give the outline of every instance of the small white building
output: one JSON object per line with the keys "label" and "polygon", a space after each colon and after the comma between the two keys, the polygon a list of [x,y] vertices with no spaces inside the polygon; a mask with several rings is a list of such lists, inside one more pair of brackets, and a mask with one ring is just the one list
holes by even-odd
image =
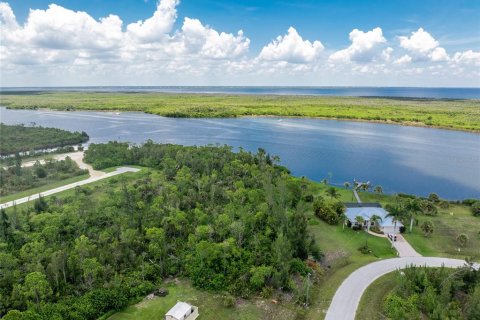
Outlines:
{"label": "small white building", "polygon": [[175,306],[170,309],[165,315],[165,320],[195,320],[199,315],[198,311],[198,307],[190,305],[189,303],[178,301]]}
{"label": "small white building", "polygon": [[[345,214],[350,222],[352,226],[358,226],[358,222],[356,221],[356,217],[358,216],[362,217],[364,221],[361,227],[366,228],[374,226],[376,224],[379,228],[384,234],[393,233],[400,233],[400,228],[404,225],[399,221],[395,221],[390,217],[386,217],[389,213],[384,209],[382,208],[380,204],[374,203],[360,203],[358,204],[348,203],[344,205],[347,207]],[[375,215],[381,218],[381,220],[377,222],[371,221],[371,217]]]}

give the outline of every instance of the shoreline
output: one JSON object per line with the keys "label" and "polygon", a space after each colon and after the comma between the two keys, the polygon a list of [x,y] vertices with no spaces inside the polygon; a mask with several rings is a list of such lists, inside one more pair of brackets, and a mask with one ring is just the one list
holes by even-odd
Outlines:
{"label": "shoreline", "polygon": [[415,127],[446,130],[470,133],[480,135],[480,130],[457,128],[433,125],[428,125],[423,123],[411,121],[398,122],[390,120],[374,120],[358,118],[344,118],[332,117],[310,116],[298,116],[276,115],[235,115],[228,117],[175,117],[167,116],[144,110],[132,110],[110,109],[71,109],[41,108],[17,107],[1,106],[0,106],[10,110],[22,110],[45,111],[82,112],[101,112],[114,114],[117,113],[123,113],[136,112],[153,115],[166,118],[175,119],[223,119],[246,118],[272,118],[295,119],[311,119],[328,120],[350,122],[359,122],[392,125],[411,127]]}

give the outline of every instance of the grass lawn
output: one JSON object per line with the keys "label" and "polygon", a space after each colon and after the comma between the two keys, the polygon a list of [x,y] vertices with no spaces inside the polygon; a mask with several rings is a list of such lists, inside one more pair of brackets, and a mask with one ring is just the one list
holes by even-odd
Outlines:
{"label": "grass lawn", "polygon": [[243,320],[265,319],[278,320],[286,320],[295,319],[296,315],[295,307],[290,304],[284,305],[280,303],[275,304],[269,300],[257,299],[245,300],[239,299],[234,307],[228,308],[223,305],[221,295],[198,290],[191,286],[189,282],[185,280],[181,280],[163,285],[169,289],[169,294],[165,297],[157,297],[151,300],[146,300],[128,307],[124,310],[115,314],[108,318],[108,320],[163,320],[165,313],[179,301],[183,301],[199,307],[199,320],[216,320],[220,319]]}
{"label": "grass lawn", "polygon": [[[320,247],[325,254],[327,265],[326,274],[321,281],[313,286],[312,291],[312,304],[308,313],[305,319],[323,319],[329,306],[335,292],[340,285],[350,273],[362,266],[372,262],[387,258],[391,258],[396,256],[395,252],[391,247],[387,239],[369,235],[362,231],[354,231],[349,228],[342,229],[342,226],[331,226],[313,216],[310,219],[310,229]],[[367,236],[368,244],[372,251],[372,254],[363,254],[357,250],[359,247],[365,244],[366,234]]]}
{"label": "grass lawn", "polygon": [[[145,174],[149,173],[150,169],[142,167],[137,167],[143,169],[138,172],[128,172],[118,175],[100,180],[81,186],[81,188],[90,188],[94,190],[98,189],[99,190],[103,188],[107,185],[116,183],[125,179],[128,180],[133,178],[137,178],[141,177]],[[75,188],[73,188],[68,190],[54,194],[55,195],[46,196],[45,199],[49,199],[50,197],[63,198],[74,196],[75,192]],[[33,207],[33,203],[32,201],[16,205],[19,209],[30,206]],[[12,210],[12,207],[10,207],[5,210]],[[88,176],[85,177],[88,178]]]}
{"label": "grass lawn", "polygon": [[[417,252],[424,256],[439,256],[463,259],[466,257],[471,257],[480,262],[480,218],[472,216],[469,207],[464,205],[450,204],[449,208],[445,209],[439,208],[438,214],[434,216],[417,215],[418,225],[414,225],[413,231],[410,235],[408,231],[409,222],[406,222],[407,230],[404,236]],[[379,194],[368,192],[359,192],[359,196],[363,202],[380,202],[384,208],[387,203],[394,203],[395,199],[394,195]],[[353,193],[351,189],[337,188],[337,192],[340,194],[339,200],[346,202],[355,202],[352,197]],[[425,220],[431,220],[434,225],[434,232],[429,238],[425,237],[420,227]],[[464,233],[468,236],[469,240],[465,248],[461,248],[456,239],[460,233]],[[331,186],[320,184],[315,185],[315,189],[318,195],[328,198],[324,191]]]}
{"label": "grass lawn", "polygon": [[352,120],[362,120],[411,125],[430,126],[480,132],[480,100],[456,100],[379,98],[357,97],[249,95],[205,94],[140,93],[109,92],[35,92],[19,94],[5,94],[1,96],[2,105],[12,108],[47,108],[65,110],[140,111],[170,117],[190,117],[194,118],[207,117],[264,116],[313,117]]}
{"label": "grass lawn", "polygon": [[[229,308],[223,306],[221,295],[194,289],[187,280],[167,284],[170,294],[166,297],[141,302],[111,316],[108,320],[137,319],[163,319],[164,313],[173,306],[178,299],[192,303],[200,308],[200,319],[323,319],[335,292],[340,285],[352,272],[360,267],[372,262],[397,256],[387,239],[369,235],[362,231],[356,231],[340,226],[331,226],[320,220],[311,211],[308,215],[309,227],[325,256],[325,276],[311,287],[311,304],[306,313],[292,302],[282,302],[275,304],[269,299],[260,299],[238,300],[235,307]],[[415,227],[413,234],[405,236],[418,252],[424,255],[443,256],[451,256],[462,259],[467,255],[479,257],[480,243],[479,233],[480,219],[473,217],[467,207],[458,205],[451,205],[449,209],[442,209],[436,217],[419,216],[420,223],[425,219],[430,219],[434,222],[435,230],[431,238],[424,238],[419,227]],[[373,288],[367,294],[375,296],[363,302],[360,307],[363,313],[357,319],[374,319],[381,314],[371,316],[369,311],[381,305],[380,302],[388,289],[389,280],[388,275],[376,281]],[[123,174],[86,185],[85,188],[100,189],[107,185],[156,173],[153,169],[143,168],[140,172]],[[379,202],[384,205],[393,201],[393,196],[361,192],[360,196],[364,202]],[[471,241],[459,254],[456,250],[456,236],[461,232],[467,233]],[[352,190],[339,188],[340,200],[352,202]],[[329,186],[316,184],[312,186],[314,194],[326,197],[325,191]],[[357,250],[367,240],[372,254],[363,254]],[[69,190],[55,195],[59,197],[74,196],[75,190]],[[112,172],[115,168],[106,170]],[[374,289],[380,286],[382,290]]]}
{"label": "grass lawn", "polygon": [[[440,209],[436,216],[426,216],[422,215],[417,217],[419,221],[418,226],[414,226],[412,234],[407,231],[404,235],[410,244],[421,254],[427,256],[442,256],[462,259],[466,257],[471,257],[480,262],[480,218],[472,215],[468,207],[459,205],[450,205],[449,209]],[[421,224],[426,220],[432,220],[434,227],[433,234],[428,238],[424,236],[420,228]],[[456,239],[462,232],[470,238],[465,248],[461,248]]]}
{"label": "grass lawn", "polygon": [[45,184],[39,187],[26,190],[16,193],[1,197],[0,198],[0,203],[4,203],[25,197],[43,192],[62,186],[76,182],[84,180],[89,178],[89,174],[84,174],[79,176],[73,177],[66,179]]}
{"label": "grass lawn", "polygon": [[382,314],[383,308],[382,309],[384,297],[394,289],[396,285],[396,278],[399,271],[394,271],[383,276],[374,281],[366,290],[362,296],[360,303],[357,310],[355,320],[382,320],[387,318]]}

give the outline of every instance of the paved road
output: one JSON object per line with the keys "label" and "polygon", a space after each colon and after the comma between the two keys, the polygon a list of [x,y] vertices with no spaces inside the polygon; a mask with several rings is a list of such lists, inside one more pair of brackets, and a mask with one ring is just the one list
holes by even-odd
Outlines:
{"label": "paved road", "polygon": [[[12,201],[6,203],[0,204],[0,209],[7,208],[11,206],[20,204],[28,202],[39,198],[39,196],[48,196],[60,192],[73,188],[100,180],[120,174],[127,172],[136,172],[140,170],[136,168],[124,167],[117,168],[117,170],[109,173],[101,172],[103,171],[94,170],[92,166],[83,162],[83,151],[69,153],[56,155],[53,158],[56,160],[64,160],[67,156],[76,162],[81,169],[86,169],[89,171],[90,177],[84,180],[70,184],[66,185],[43,192],[19,199]],[[30,161],[25,163],[21,166],[29,167],[34,165],[36,161]],[[44,163],[44,159],[39,162]]]}
{"label": "paved road", "polygon": [[8,207],[28,202],[39,198],[40,194],[43,197],[51,195],[60,192],[64,191],[100,180],[107,178],[127,172],[136,172],[141,169],[126,167],[120,167],[115,171],[107,173],[101,172],[100,175],[91,176],[84,180],[49,190],[44,192],[19,199],[1,204],[0,205],[0,209],[8,208]]}
{"label": "paved road", "polygon": [[[358,269],[351,274],[341,285],[337,290],[334,296],[325,318],[327,320],[354,320],[357,308],[363,293],[372,282],[381,276],[393,271],[404,268],[411,265],[434,267],[439,267],[443,265],[446,267],[456,268],[464,265],[466,261],[455,259],[432,257],[403,257],[384,260],[372,263]],[[480,265],[476,264],[475,268],[479,269]]]}

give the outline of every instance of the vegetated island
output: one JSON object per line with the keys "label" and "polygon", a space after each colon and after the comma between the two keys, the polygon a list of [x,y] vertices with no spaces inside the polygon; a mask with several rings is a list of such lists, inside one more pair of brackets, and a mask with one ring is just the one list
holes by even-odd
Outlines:
{"label": "vegetated island", "polygon": [[[130,146],[126,143],[91,144],[84,160],[98,170],[121,165],[137,165],[144,168],[139,172],[80,187],[56,196],[36,200],[33,206],[26,204],[0,211],[0,298],[0,315],[6,319],[104,319],[115,311],[124,310],[111,319],[129,319],[131,311],[136,319],[152,319],[152,313],[161,317],[171,306],[163,298],[142,301],[145,296],[165,286],[171,289],[171,301],[192,297],[206,320],[218,318],[219,313],[233,319],[255,319],[264,318],[285,320],[294,318],[317,319],[323,314],[337,287],[350,272],[367,263],[395,256],[388,240],[341,226],[344,219],[344,202],[351,201],[351,190],[331,187],[293,176],[264,150],[252,153],[241,150],[235,154],[229,146],[186,147],[175,145],[160,145],[149,141],[141,146]],[[426,198],[403,195],[396,196],[361,192],[362,199],[394,206],[392,210],[406,225],[412,217],[432,220],[424,241],[413,241],[434,254],[478,258],[478,220],[480,216],[480,202],[474,199],[447,203],[434,194]],[[434,245],[437,235],[445,242],[440,248]],[[140,300],[142,307],[123,308]],[[455,250],[461,237],[462,253]],[[255,303],[255,299],[264,299],[260,306]],[[451,219],[443,226],[440,221]]]}
{"label": "vegetated island", "polygon": [[84,132],[72,132],[55,128],[48,128],[40,126],[26,126],[22,124],[18,125],[7,125],[0,122],[0,155],[4,156],[22,152],[26,152],[49,149],[59,147],[69,146],[83,143],[89,140],[88,134]]}
{"label": "vegetated island", "polygon": [[13,108],[33,109],[46,108],[68,110],[139,111],[169,117],[190,117],[194,118],[207,117],[268,116],[325,118],[388,123],[431,127],[480,132],[480,100],[476,99],[463,100],[445,99],[386,98],[362,97],[255,95],[197,94],[152,93],[122,92],[31,92],[20,93],[3,91],[0,96],[1,105]]}

